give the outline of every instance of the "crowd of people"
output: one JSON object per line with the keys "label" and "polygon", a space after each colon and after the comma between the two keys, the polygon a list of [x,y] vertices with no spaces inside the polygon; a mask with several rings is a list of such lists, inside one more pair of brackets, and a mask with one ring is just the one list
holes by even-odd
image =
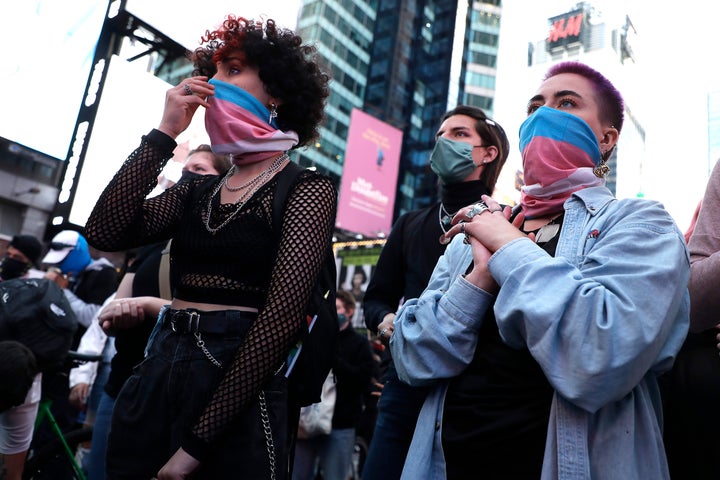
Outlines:
{"label": "crowd of people", "polygon": [[[498,122],[476,107],[460,104],[441,117],[428,165],[438,177],[438,202],[397,219],[369,280],[362,269],[349,287],[334,292],[337,318],[337,356],[323,389],[324,427],[297,439],[302,404],[288,388],[289,353],[309,331],[307,308],[331,245],[338,192],[329,177],[306,169],[291,183],[278,225],[273,219],[279,180],[290,171],[288,152],[313,143],[321,123],[330,79],[300,36],[273,23],[228,16],[220,28],[207,31],[192,56],[196,71],[167,92],[161,123],[146,134],[104,190],[82,231],[62,230],[46,246],[30,235],[14,235],[0,264],[0,288],[29,276],[60,293],[58,306],[74,324],[64,331],[63,348],[103,354],[103,361],[60,374],[67,366],[48,368],[41,348],[12,333],[0,316],[0,454],[3,478],[19,479],[34,434],[33,422],[40,396],[52,393],[70,422],[95,426],[84,464],[89,479],[271,478],[276,479],[442,479],[719,478],[714,408],[720,389],[707,383],[720,375],[716,285],[720,282],[720,221],[713,212],[720,202],[720,167],[716,167],[686,238],[660,202],[641,199],[616,199],[604,182],[622,130],[625,106],[621,94],[603,74],[578,61],[554,64],[530,97],[518,140],[525,182],[517,205],[502,205],[492,195],[512,142]],[[190,150],[177,183],[158,179],[197,109],[203,109],[210,144]],[[357,465],[356,440],[378,397],[365,464]],[[122,266],[92,253],[127,251]],[[367,333],[360,334],[352,323],[361,303]]]}

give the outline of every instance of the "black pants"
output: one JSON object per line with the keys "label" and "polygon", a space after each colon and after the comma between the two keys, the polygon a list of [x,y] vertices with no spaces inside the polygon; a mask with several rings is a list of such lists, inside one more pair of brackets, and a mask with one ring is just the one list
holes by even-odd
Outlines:
{"label": "black pants", "polygon": [[[179,334],[166,327],[158,330],[149,348],[147,358],[140,364],[121,390],[114,408],[107,453],[107,479],[139,480],[152,478],[181,445],[183,435],[187,434],[202,413],[225,370],[229,366],[242,342],[244,335],[202,335],[206,348],[222,365],[222,369],[215,366],[198,346],[196,338],[191,334]],[[208,458],[204,459],[193,479],[218,479],[222,478],[265,479],[270,477],[270,456],[267,445],[268,441],[261,418],[261,407],[257,398],[239,416],[213,444]],[[276,479],[284,479],[287,466],[288,431],[287,380],[283,373],[278,373],[263,389],[274,451]]]}
{"label": "black pants", "polygon": [[664,422],[664,440],[671,478],[676,479],[711,480],[720,478],[720,416],[717,411],[720,404],[720,357],[715,337],[716,333],[715,329],[697,334],[689,334],[676,359],[673,369],[661,377],[659,382],[663,400]]}

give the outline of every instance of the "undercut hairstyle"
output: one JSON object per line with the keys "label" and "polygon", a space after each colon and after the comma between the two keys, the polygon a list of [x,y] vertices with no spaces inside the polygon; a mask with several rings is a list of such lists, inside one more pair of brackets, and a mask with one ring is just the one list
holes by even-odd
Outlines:
{"label": "undercut hairstyle", "polygon": [[336,298],[340,300],[345,308],[346,311],[354,311],[356,307],[356,302],[353,295],[349,292],[345,290],[337,290],[336,294]]}
{"label": "undercut hairstyle", "polygon": [[274,20],[256,21],[228,15],[219,30],[207,31],[201,40],[205,45],[195,50],[191,55],[195,68],[192,75],[214,76],[217,70],[216,62],[222,62],[234,52],[242,52],[246,64],[258,68],[260,78],[268,94],[282,102],[277,108],[276,122],[279,129],[296,131],[300,141],[294,148],[307,145],[318,137],[320,125],[323,119],[325,101],[329,94],[329,76],[319,66],[315,47],[302,43],[302,38],[291,30],[277,27]]}
{"label": "undercut hairstyle", "polygon": [[484,146],[496,146],[498,153],[496,158],[493,162],[486,164],[481,174],[480,179],[483,183],[490,191],[494,190],[501,171],[508,157],[510,148],[509,141],[503,128],[496,122],[488,117],[483,110],[477,107],[466,105],[460,105],[445,113],[440,122],[441,124],[450,117],[457,115],[463,115],[468,116],[476,120],[475,129],[481,138]]}
{"label": "undercut hairstyle", "polygon": [[624,119],[624,101],[621,94],[607,78],[597,71],[583,63],[579,62],[570,61],[568,62],[562,62],[550,67],[543,80],[544,81],[559,74],[568,73],[580,75],[590,81],[594,89],[599,110],[601,116],[600,120],[608,123],[619,132],[622,130]]}

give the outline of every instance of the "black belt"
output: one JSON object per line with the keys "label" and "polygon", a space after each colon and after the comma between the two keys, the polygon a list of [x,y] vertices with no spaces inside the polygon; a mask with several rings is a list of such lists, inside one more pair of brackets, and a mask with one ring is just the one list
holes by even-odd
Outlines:
{"label": "black belt", "polygon": [[180,333],[238,334],[239,333],[245,333],[256,317],[258,313],[236,310],[208,311],[202,311],[194,309],[185,309],[179,310],[171,309],[167,309],[163,312],[162,319],[162,326],[171,328],[173,332]]}

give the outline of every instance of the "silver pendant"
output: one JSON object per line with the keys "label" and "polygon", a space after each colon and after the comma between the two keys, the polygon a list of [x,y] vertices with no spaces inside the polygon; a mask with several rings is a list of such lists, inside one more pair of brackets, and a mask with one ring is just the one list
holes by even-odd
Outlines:
{"label": "silver pendant", "polygon": [[537,233],[535,239],[536,243],[544,243],[549,241],[554,238],[557,234],[560,228],[560,224],[551,223],[553,224],[547,224],[540,228]]}

